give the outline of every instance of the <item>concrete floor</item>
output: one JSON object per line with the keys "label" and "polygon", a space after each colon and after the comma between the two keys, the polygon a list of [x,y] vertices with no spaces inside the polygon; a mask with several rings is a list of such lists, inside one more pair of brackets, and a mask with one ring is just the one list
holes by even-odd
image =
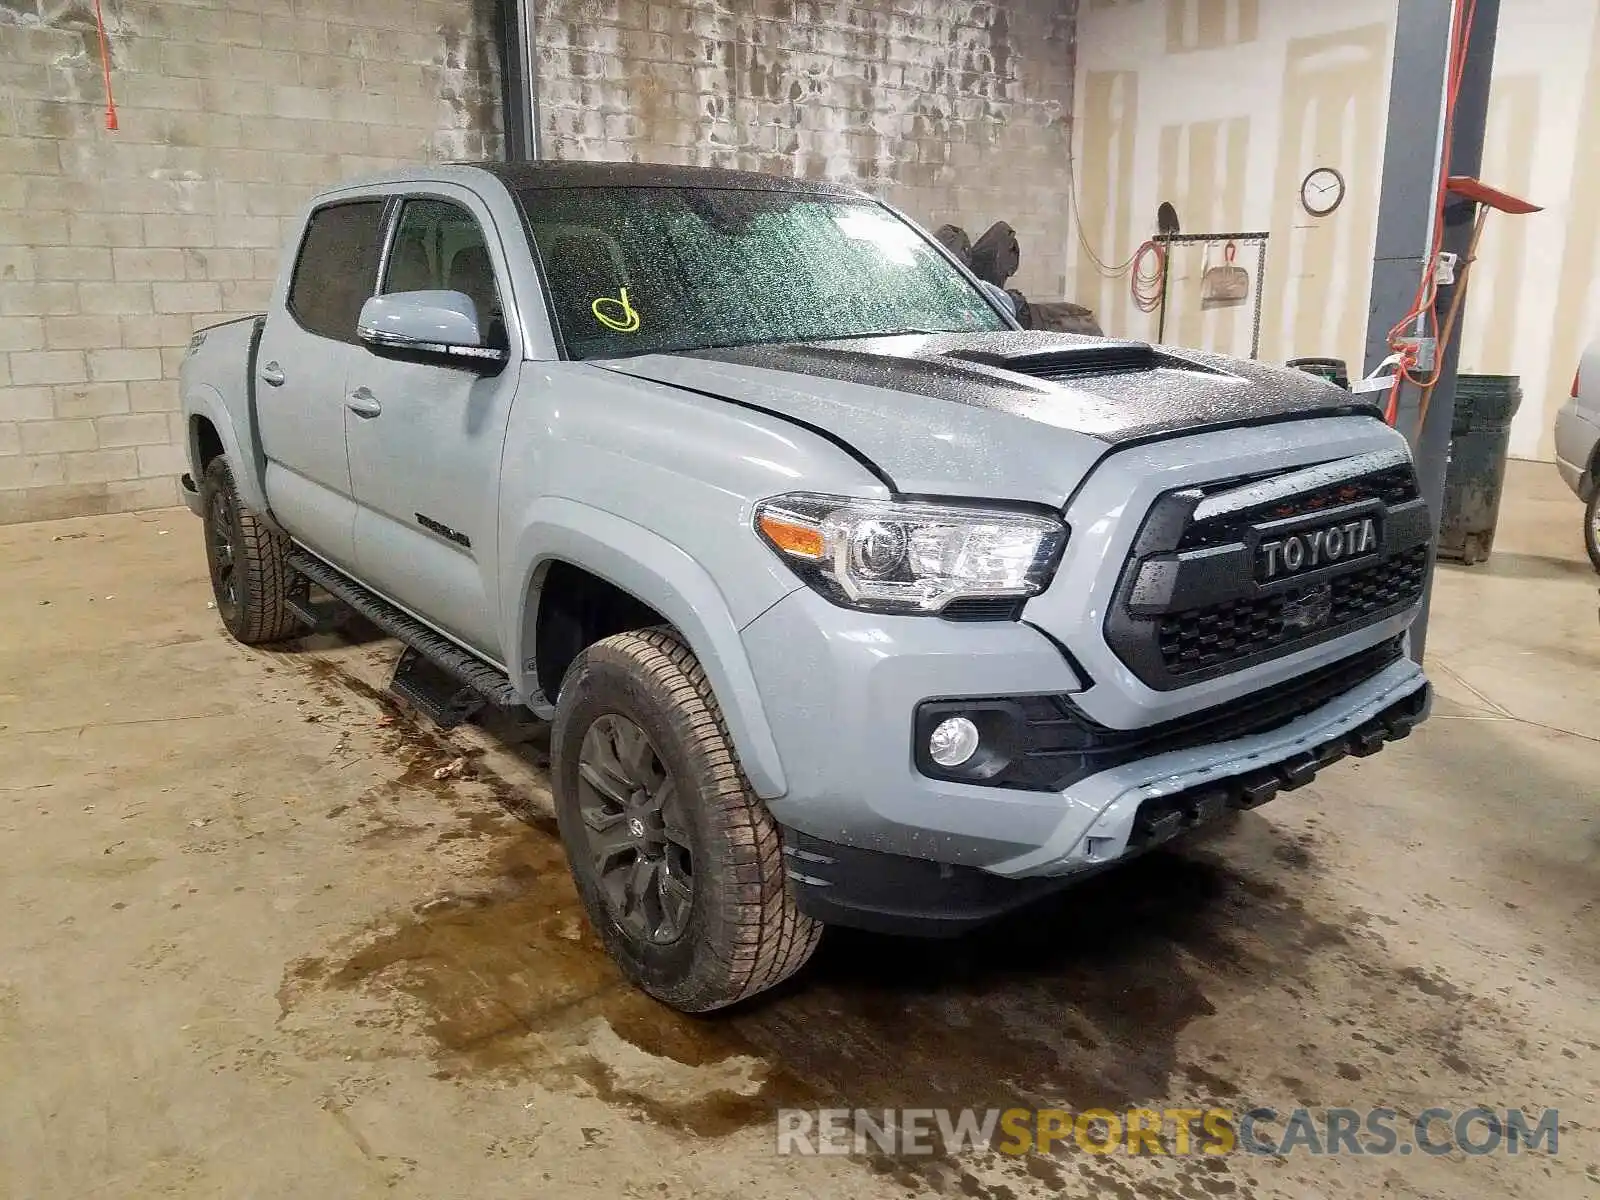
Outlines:
{"label": "concrete floor", "polygon": [[[182,511],[0,529],[0,1018],[0,1196],[794,1197],[1019,1196],[1574,1197],[1600,1194],[1600,822],[1600,641],[1595,580],[1578,545],[1579,508],[1548,466],[1515,464],[1499,548],[1489,565],[1441,570],[1431,652],[1440,698],[1435,719],[1404,745],[1338,769],[1184,852],[1155,855],[982,937],[951,945],[833,934],[797,988],[718,1020],[679,1019],[622,985],[580,918],[551,827],[538,726],[438,733],[397,715],[378,697],[395,645],[324,637],[274,652],[233,645],[210,610],[197,523]],[[776,1157],[775,1106],[1010,1105],[1223,1105],[1560,1108],[1559,1155],[1332,1158],[957,1157],[890,1161]],[[460,755],[471,778],[435,780],[433,769]]]}

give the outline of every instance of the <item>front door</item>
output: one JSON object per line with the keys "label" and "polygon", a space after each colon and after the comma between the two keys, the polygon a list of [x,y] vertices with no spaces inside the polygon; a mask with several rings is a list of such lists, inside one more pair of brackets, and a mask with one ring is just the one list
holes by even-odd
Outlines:
{"label": "front door", "polygon": [[407,197],[401,204],[380,292],[445,289],[464,293],[473,300],[487,341],[509,350],[508,365],[492,376],[453,366],[387,359],[362,348],[356,351],[345,381],[348,401],[344,421],[357,514],[355,535],[358,572],[364,581],[431,624],[499,663],[497,530],[501,456],[523,348],[503,317],[506,271],[497,238],[485,236],[489,215],[468,190],[438,185],[439,194]]}
{"label": "front door", "polygon": [[383,239],[384,198],[329,204],[312,213],[283,302],[266,322],[256,359],[255,393],[260,442],[266,459],[265,488],[274,515],[294,536],[322,556],[347,569],[353,568],[355,504],[345,442],[345,378],[357,348],[356,327],[361,306],[373,292]]}

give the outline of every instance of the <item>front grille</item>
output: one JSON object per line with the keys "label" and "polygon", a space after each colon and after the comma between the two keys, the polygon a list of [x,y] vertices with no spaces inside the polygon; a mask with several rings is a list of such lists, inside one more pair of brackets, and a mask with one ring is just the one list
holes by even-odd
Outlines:
{"label": "front grille", "polygon": [[1363,621],[1387,610],[1405,608],[1420,599],[1428,561],[1428,548],[1422,545],[1362,569],[1334,578],[1324,585],[1331,590],[1331,614],[1319,629],[1308,631],[1286,627],[1283,618],[1285,606],[1304,597],[1311,589],[1292,590],[1163,615],[1158,622],[1158,648],[1167,671],[1174,675],[1190,675],[1261,654],[1291,647],[1295,642],[1315,638],[1328,630]]}
{"label": "front grille", "polygon": [[1330,582],[1332,593],[1332,608],[1329,624],[1337,626],[1364,619],[1382,611],[1413,604],[1421,598],[1428,565],[1428,547],[1422,546],[1400,554],[1371,568],[1334,578]]}
{"label": "front grille", "polygon": [[[1309,491],[1285,499],[1266,503],[1192,525],[1185,532],[1177,548],[1181,551],[1239,542],[1253,524],[1306,515],[1362,501],[1379,500],[1391,507],[1416,499],[1420,494],[1414,470],[1408,462]],[[1236,481],[1206,491],[1236,487],[1246,481]]]}
{"label": "front grille", "polygon": [[[1102,726],[1083,713],[1068,695],[1033,696],[995,702],[975,701],[940,702],[922,724],[930,727],[935,718],[995,704],[1020,726],[1014,740],[1015,749],[1004,767],[981,780],[987,785],[1023,790],[1058,791],[1081,779],[1118,765],[1168,752],[1229,741],[1274,730],[1313,711],[1368,680],[1402,657],[1402,640],[1396,637],[1322,668],[1223,705],[1142,729],[1118,730]],[[938,770],[923,767],[925,773],[939,774]]]}
{"label": "front grille", "polygon": [[[1140,681],[1157,690],[1173,690],[1247,669],[1401,615],[1420,600],[1430,563],[1432,526],[1412,465],[1403,450],[1386,450],[1164,492],[1152,505],[1133,544],[1104,626],[1107,645]],[[1358,556],[1320,561],[1310,553],[1306,569],[1265,573],[1264,543],[1312,536],[1351,521],[1369,522],[1376,540],[1364,539]]]}

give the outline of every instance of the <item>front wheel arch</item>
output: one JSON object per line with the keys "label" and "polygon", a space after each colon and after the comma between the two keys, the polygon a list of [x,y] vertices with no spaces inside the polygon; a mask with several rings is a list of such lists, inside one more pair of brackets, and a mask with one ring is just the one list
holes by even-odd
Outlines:
{"label": "front wheel arch", "polygon": [[[555,698],[541,689],[536,654],[540,579],[553,559],[575,565],[660,615],[662,624],[671,625],[702,665],[752,788],[764,801],[783,796],[787,790],[785,772],[738,627],[720,588],[703,566],[682,549],[649,530],[617,516],[574,501],[548,497],[538,504],[534,518],[519,530],[507,556],[502,610],[507,616],[505,643],[512,682],[538,716],[552,717]],[[528,564],[519,572],[510,565],[519,562]]]}

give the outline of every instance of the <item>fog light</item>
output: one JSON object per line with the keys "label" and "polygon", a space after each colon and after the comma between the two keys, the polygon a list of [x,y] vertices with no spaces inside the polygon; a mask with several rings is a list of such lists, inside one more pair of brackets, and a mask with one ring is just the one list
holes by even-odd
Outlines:
{"label": "fog light", "polygon": [[933,762],[942,767],[949,768],[957,767],[971,759],[978,749],[980,740],[979,731],[974,722],[965,717],[958,716],[944,719],[933,730],[929,739],[929,755]]}

